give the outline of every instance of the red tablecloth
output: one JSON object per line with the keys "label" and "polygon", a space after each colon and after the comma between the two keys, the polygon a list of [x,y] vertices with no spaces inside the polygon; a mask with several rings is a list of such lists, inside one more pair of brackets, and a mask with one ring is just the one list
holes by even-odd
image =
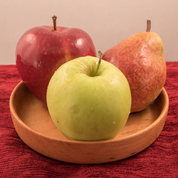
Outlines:
{"label": "red tablecloth", "polygon": [[71,164],[58,161],[45,157],[34,151],[24,144],[15,131],[11,117],[9,107],[9,100],[11,92],[20,80],[17,70],[15,65],[0,65],[0,177],[40,177],[67,177],[78,178],[82,177],[86,178],[101,177],[110,177],[114,178],[121,177],[130,177],[134,178],[139,177],[147,177],[151,178],[160,177],[160,178],[167,177],[173,178],[178,177],[178,62],[167,62],[167,78],[165,86],[170,100],[169,110],[166,122],[162,132],[156,141],[148,148],[136,155],[123,160],[105,164],[93,165],[83,165]]}

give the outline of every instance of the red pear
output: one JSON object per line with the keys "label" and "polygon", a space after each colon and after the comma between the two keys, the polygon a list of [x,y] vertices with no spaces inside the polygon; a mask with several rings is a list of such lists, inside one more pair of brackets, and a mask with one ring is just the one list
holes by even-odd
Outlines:
{"label": "red pear", "polygon": [[131,112],[137,112],[142,110],[146,108],[153,103],[156,98],[157,98],[161,91],[164,86],[166,78],[166,64],[165,62],[163,44],[161,38],[154,32],[150,32],[151,25],[151,21],[147,20],[147,28],[146,32],[140,32],[129,37],[121,42],[115,46],[107,50],[103,55],[103,59],[113,64],[117,67],[123,72],[127,79],[130,85],[132,97],[132,101]]}

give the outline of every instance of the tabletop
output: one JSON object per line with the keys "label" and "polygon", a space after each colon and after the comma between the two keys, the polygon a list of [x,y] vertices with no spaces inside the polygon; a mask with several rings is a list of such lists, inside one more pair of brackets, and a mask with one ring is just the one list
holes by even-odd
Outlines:
{"label": "tabletop", "polygon": [[178,62],[166,62],[167,68],[167,77],[165,86],[169,99],[169,110],[163,130],[157,140],[147,148],[141,152],[131,157],[121,160],[109,163],[92,165],[82,164],[75,164],[67,163],[51,159],[36,152],[30,148],[20,139],[15,130],[10,113],[9,104],[10,95],[14,88],[21,80],[15,65],[0,65],[0,177],[68,177],[77,178],[110,177],[114,178],[121,177],[129,177],[133,178],[140,177],[158,177],[162,178],[167,177],[174,178],[178,177],[178,91]]}

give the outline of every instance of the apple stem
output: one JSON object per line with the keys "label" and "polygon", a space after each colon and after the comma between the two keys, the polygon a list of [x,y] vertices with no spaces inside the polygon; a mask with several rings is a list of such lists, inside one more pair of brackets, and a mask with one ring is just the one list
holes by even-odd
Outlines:
{"label": "apple stem", "polygon": [[146,32],[150,32],[151,26],[151,21],[149,20],[147,20],[147,27]]}
{"label": "apple stem", "polygon": [[53,22],[53,27],[55,31],[56,29],[56,22],[57,16],[53,15],[55,16],[52,16]]}
{"label": "apple stem", "polygon": [[99,69],[99,67],[101,63],[102,56],[102,52],[100,51],[98,51],[99,56],[99,60],[97,66],[96,71],[94,76],[96,76]]}

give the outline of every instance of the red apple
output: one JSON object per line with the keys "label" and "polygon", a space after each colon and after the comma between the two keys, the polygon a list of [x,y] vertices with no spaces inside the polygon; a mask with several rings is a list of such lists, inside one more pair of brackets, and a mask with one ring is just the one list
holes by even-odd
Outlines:
{"label": "red apple", "polygon": [[17,45],[16,50],[16,65],[21,78],[32,93],[41,101],[46,105],[46,93],[48,84],[54,72],[64,63],[75,58],[89,55],[90,56],[96,56],[96,52],[95,47],[91,38],[86,32],[80,29],[76,28],[56,27],[56,16],[53,16],[53,20],[54,26],[42,26],[33,28],[24,33],[20,39]]}

